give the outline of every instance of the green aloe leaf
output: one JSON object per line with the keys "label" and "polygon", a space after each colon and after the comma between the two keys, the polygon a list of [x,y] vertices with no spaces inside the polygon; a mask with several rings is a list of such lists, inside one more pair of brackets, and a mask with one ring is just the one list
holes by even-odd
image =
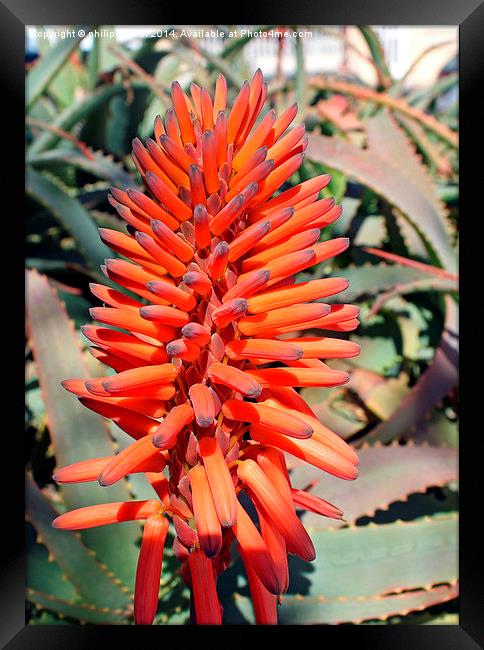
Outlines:
{"label": "green aloe leaf", "polygon": [[43,152],[39,154],[27,157],[27,163],[40,167],[46,167],[52,164],[64,163],[67,165],[71,165],[90,173],[102,179],[108,180],[111,184],[121,189],[134,186],[136,182],[133,176],[124,170],[121,164],[114,162],[113,156],[107,156],[100,151],[92,152],[93,158],[88,158],[76,150],[60,149],[60,148]]}
{"label": "green aloe leaf", "polygon": [[27,107],[31,107],[36,101],[48,86],[51,81],[67,60],[69,56],[78,46],[84,36],[79,36],[79,32],[83,29],[85,34],[88,30],[88,26],[76,28],[76,35],[63,39],[35,64],[29,73],[27,77],[26,95],[27,99]]}
{"label": "green aloe leaf", "polygon": [[294,571],[294,580],[290,587],[290,593],[299,593],[301,588],[304,595],[322,595],[327,598],[368,596],[421,587],[428,588],[433,584],[454,582],[457,578],[457,537],[458,523],[457,514],[427,517],[410,522],[398,522],[381,525],[354,526],[335,531],[322,529],[318,525],[306,527],[312,538],[316,548],[317,560],[314,564],[306,564],[298,574]]}
{"label": "green aloe leaf", "polygon": [[416,431],[419,425],[423,423],[425,416],[458,384],[458,308],[454,300],[447,295],[445,299],[446,309],[446,316],[443,334],[441,340],[431,363],[390,418],[373,428],[363,439],[369,442],[381,441],[388,442],[402,436],[408,435]]}
{"label": "green aloe leaf", "polygon": [[52,180],[30,167],[27,171],[27,184],[26,188],[27,194],[52,213],[73,236],[91,267],[97,271],[107,257],[112,257],[112,253],[101,241],[96,227],[89,213],[78,200],[71,196]]}
{"label": "green aloe leaf", "polygon": [[[126,86],[122,83],[114,83],[110,85],[103,85],[98,89],[91,93],[87,94],[57,116],[51,125],[55,129],[69,131],[79,122],[84,120],[100,108],[113,97],[117,95],[126,93]],[[56,146],[61,138],[58,132],[48,131],[43,131],[34,141],[30,146],[28,150],[28,154],[37,154],[45,150]],[[140,80],[131,80],[131,86],[133,89],[140,88],[147,88],[146,82]]]}
{"label": "green aloe leaf", "polygon": [[[281,605],[278,609],[279,624],[285,625],[338,624],[350,622],[356,624],[371,620],[385,621],[392,616],[404,616],[412,612],[421,610],[454,599],[458,596],[458,588],[456,584],[451,586],[440,586],[433,589],[411,591],[390,595],[376,595],[368,597],[342,598],[328,599],[323,596],[284,595],[281,599]],[[235,599],[236,604],[245,617],[252,622],[253,618],[249,599],[236,594]]]}
{"label": "green aloe leaf", "polygon": [[330,275],[334,277],[342,277],[347,279],[350,284],[348,288],[338,296],[338,300],[344,302],[350,302],[358,299],[364,296],[377,294],[391,289],[397,285],[406,285],[409,283],[421,280],[426,281],[433,281],[437,279],[421,270],[403,266],[380,263],[375,265],[365,264],[361,266],[350,265],[344,268],[335,269]]}
{"label": "green aloe leaf", "polygon": [[392,78],[385,59],[385,54],[379,38],[373,28],[369,26],[359,26],[359,29],[365,40],[370,50],[371,56],[379,70],[383,78],[391,82]]}
{"label": "green aloe leaf", "polygon": [[[29,271],[27,279],[27,309],[29,334],[37,369],[42,396],[46,409],[49,430],[58,466],[63,466],[86,459],[113,455],[115,450],[112,440],[102,418],[82,406],[73,395],[62,389],[61,381],[68,378],[85,378],[88,373],[82,358],[79,340],[63,305],[45,277],[34,271]],[[112,527],[101,527],[83,531],[82,538],[98,557],[127,587],[132,588],[137,558],[136,544],[140,529],[136,522],[128,522]],[[62,495],[68,508],[76,508],[99,503],[132,500],[126,482],[120,482],[105,489],[94,483],[62,486]]]}
{"label": "green aloe leaf", "polygon": [[[66,575],[75,591],[65,586],[59,594],[59,585],[52,585],[52,571],[50,578],[42,580],[46,588],[54,590],[53,596],[63,599],[76,599],[76,592],[78,601],[97,607],[106,607],[124,611],[129,609],[130,600],[128,595],[120,586],[116,584],[95,558],[90,551],[82,542],[79,534],[71,531],[62,531],[52,528],[51,523],[58,513],[52,507],[36,485],[31,477],[27,477],[26,487],[26,516],[35,528],[42,542],[47,548],[51,557]],[[37,566],[29,566],[29,572],[35,574],[38,565],[39,557],[37,557]],[[38,573],[34,579],[39,580]]]}
{"label": "green aloe leaf", "polygon": [[[393,154],[393,146],[397,146],[401,141],[401,133],[393,122],[387,122],[387,138],[383,146],[375,145],[375,137],[372,146],[364,150],[352,144],[321,135],[309,134],[308,158],[333,167],[351,176],[383,197],[402,212],[419,233],[429,250],[443,268],[455,273],[457,263],[450,230],[444,209],[437,204],[435,199],[415,176],[414,165],[410,156],[403,153],[396,158]],[[380,116],[375,123],[375,131],[383,123]]]}
{"label": "green aloe leaf", "polygon": [[419,445],[393,446],[367,446],[357,451],[360,460],[359,475],[356,483],[345,481],[329,475],[322,476],[320,471],[305,463],[290,459],[292,484],[302,489],[314,480],[319,479],[318,483],[311,489],[312,493],[338,506],[344,513],[345,522],[324,518],[308,511],[302,516],[305,526],[319,530],[333,529],[353,523],[363,516],[373,516],[377,509],[386,510],[391,503],[405,499],[408,495],[426,491],[429,487],[443,486],[457,479],[458,473],[457,450],[448,448]]}

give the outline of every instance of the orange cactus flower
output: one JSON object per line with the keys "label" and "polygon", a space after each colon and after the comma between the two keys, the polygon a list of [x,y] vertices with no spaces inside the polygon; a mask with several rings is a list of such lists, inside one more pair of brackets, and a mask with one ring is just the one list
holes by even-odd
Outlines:
{"label": "orange cactus flower", "polygon": [[[231,562],[231,547],[235,539],[246,570],[257,624],[276,624],[278,596],[288,589],[288,552],[310,561],[316,554],[311,540],[295,510],[304,509],[340,520],[344,514],[336,507],[305,490],[292,487],[284,453],[292,455],[344,480],[357,478],[358,458],[350,446],[319,421],[298,392],[299,387],[345,385],[350,375],[323,362],[357,356],[360,347],[330,332],[349,332],[358,326],[358,309],[351,305],[320,302],[348,288],[347,279],[325,278],[297,283],[296,274],[343,252],[350,244],[345,237],[320,242],[321,231],[341,215],[341,209],[331,197],[319,198],[331,178],[324,174],[287,188],[286,184],[303,163],[307,141],[303,124],[291,127],[298,110],[293,104],[280,115],[266,105],[267,87],[259,69],[233,100],[225,78],[219,74],[213,93],[192,83],[187,93],[178,82],[172,82],[172,109],[155,119],[153,138],[133,140],[133,159],[146,190],[112,188],[108,200],[127,225],[124,233],[101,227],[101,240],[123,258],[107,259],[101,271],[123,291],[93,283],[90,288],[101,304],[89,310],[96,323],[82,327],[95,357],[114,370],[116,374],[90,380],[68,379],[62,383],[86,407],[113,421],[134,440],[113,457],[85,459],[56,471],[53,478],[61,484],[94,481],[105,487],[134,473],[144,473],[154,492],[153,500],[93,505],[59,515],[52,525],[61,530],[76,530],[131,520],[145,521],[135,585],[134,618],[136,624],[151,624],[156,616],[163,552],[170,520],[175,528],[173,549],[182,566],[181,573],[192,594],[192,621],[201,624],[222,624],[223,613],[217,594],[217,578]],[[259,521],[254,521],[242,505],[244,497],[252,502]]]}

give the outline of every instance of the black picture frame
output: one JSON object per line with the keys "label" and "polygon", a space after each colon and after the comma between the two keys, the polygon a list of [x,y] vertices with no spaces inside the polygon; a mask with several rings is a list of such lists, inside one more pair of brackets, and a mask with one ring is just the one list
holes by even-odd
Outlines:
{"label": "black picture frame", "polygon": [[[460,158],[462,168],[461,193],[462,230],[460,248],[462,262],[460,266],[462,315],[472,308],[478,297],[467,290],[468,282],[477,271],[464,268],[479,259],[478,221],[482,222],[482,200],[478,197],[482,184],[482,166],[471,162],[476,149],[482,150],[479,140],[482,111],[478,98],[482,84],[484,64],[484,2],[473,0],[345,0],[334,3],[300,0],[291,4],[246,3],[226,8],[203,4],[196,13],[192,4],[183,11],[176,3],[165,4],[148,0],[84,0],[76,3],[63,0],[3,0],[0,4],[1,75],[4,80],[2,102],[4,113],[2,139],[4,159],[8,165],[3,176],[3,198],[12,202],[3,222],[10,238],[7,247],[12,255],[6,288],[8,305],[0,320],[1,340],[9,342],[6,352],[13,355],[12,363],[5,361],[12,376],[8,383],[8,411],[19,415],[19,432],[14,423],[4,432],[5,458],[3,475],[5,481],[2,501],[3,541],[1,585],[0,643],[9,650],[24,649],[100,647],[105,644],[151,641],[166,644],[173,640],[179,643],[207,643],[219,636],[230,641],[231,628],[195,628],[188,626],[163,629],[108,626],[25,626],[25,564],[23,550],[23,473],[19,459],[22,452],[21,404],[22,366],[16,354],[23,350],[22,289],[24,282],[18,253],[23,243],[23,229],[11,224],[20,222],[19,208],[24,202],[24,162],[20,144],[24,128],[24,76],[25,26],[37,24],[116,24],[121,25],[182,24],[189,19],[190,24],[286,24],[459,25],[461,129]],[[465,650],[484,647],[484,597],[479,519],[482,506],[474,497],[478,491],[482,455],[476,452],[476,438],[483,438],[479,428],[479,414],[469,415],[473,405],[479,407],[464,391],[461,401],[463,411],[460,456],[460,567],[461,593],[460,626],[323,626],[296,626],[297,630],[285,628],[244,627],[237,638],[240,643],[255,636],[272,643],[275,636],[295,633],[295,638],[317,635],[319,643],[356,643],[365,648]],[[461,351],[470,369],[463,374],[468,382],[479,363],[473,342],[480,333],[472,311],[470,318],[461,318],[463,331]]]}

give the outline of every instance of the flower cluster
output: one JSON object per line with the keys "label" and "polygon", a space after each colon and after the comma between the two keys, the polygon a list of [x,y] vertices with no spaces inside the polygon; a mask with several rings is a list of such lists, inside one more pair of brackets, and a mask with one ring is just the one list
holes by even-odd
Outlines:
{"label": "flower cluster", "polygon": [[[90,310],[96,324],[82,329],[92,344],[91,353],[118,374],[90,380],[70,379],[63,383],[85,406],[110,419],[134,439],[131,444],[113,457],[89,459],[57,470],[54,477],[59,484],[99,480],[100,486],[109,486],[133,473],[144,472],[158,497],[152,500],[95,505],[67,512],[52,522],[57,529],[76,530],[135,519],[145,521],[135,583],[134,619],[137,624],[152,624],[156,612],[164,547],[170,520],[176,532],[173,549],[182,564],[182,576],[191,591],[196,624],[221,624],[222,614],[216,587],[217,578],[229,564],[232,543],[235,539],[247,573],[257,624],[277,623],[277,597],[288,589],[288,552],[310,561],[316,556],[312,542],[295,511],[304,508],[328,517],[342,518],[341,510],[308,492],[291,488],[284,451],[342,479],[356,479],[358,456],[340,437],[321,423],[295,389],[304,386],[329,387],[347,383],[349,374],[329,368],[322,360],[357,356],[358,345],[338,337],[304,337],[304,330],[347,332],[357,327],[358,308],[345,304],[328,305],[319,300],[346,289],[346,279],[322,278],[296,284],[296,274],[347,249],[348,239],[341,238],[320,242],[320,230],[337,219],[342,211],[332,198],[318,198],[330,177],[323,174],[280,192],[281,187],[301,166],[307,144],[303,125],[288,129],[298,110],[294,104],[277,117],[274,110],[263,111],[268,90],[259,69],[250,83],[246,82],[228,110],[226,80],[219,74],[213,99],[207,90],[192,84],[188,98],[177,81],[172,84],[173,107],[154,121],[154,139],[133,141],[133,158],[147,191],[111,189],[110,203],[127,223],[127,233],[100,228],[101,239],[121,257],[105,261],[104,274],[137,298],[96,283],[90,289],[104,305]],[[258,527],[238,498],[244,492],[258,514]]]}

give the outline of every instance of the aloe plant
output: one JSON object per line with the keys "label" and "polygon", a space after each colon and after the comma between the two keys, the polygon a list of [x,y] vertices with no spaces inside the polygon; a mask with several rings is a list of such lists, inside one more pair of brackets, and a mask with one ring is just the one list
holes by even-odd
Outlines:
{"label": "aloe plant", "polygon": [[[351,381],[335,390],[304,388],[299,391],[321,421],[356,448],[362,464],[356,494],[347,483],[326,478],[314,484],[316,476],[292,456],[287,456],[294,484],[342,507],[345,521],[327,520],[309,512],[301,513],[303,524],[312,530],[319,558],[314,566],[292,560],[290,585],[279,606],[280,623],[457,624],[456,503],[458,427],[458,158],[457,105],[442,113],[435,100],[457,86],[457,75],[440,76],[432,86],[416,91],[393,79],[375,28],[361,26],[362,49],[379,77],[374,88],[361,79],[324,73],[308,76],[301,41],[295,43],[296,74],[269,81],[268,100],[280,111],[298,100],[309,135],[304,163],[285,188],[325,171],[333,176],[327,191],[343,204],[343,216],[326,229],[325,238],[349,236],[354,244],[335,260],[298,275],[301,282],[329,276],[349,280],[349,288],[336,299],[360,305],[361,326],[346,336],[363,348],[360,357],[331,360],[332,369],[351,372]],[[132,588],[142,527],[134,522],[74,534],[51,529],[51,520],[68,509],[95,502],[153,498],[153,489],[142,475],[134,475],[105,491],[54,487],[51,477],[54,468],[85,458],[111,455],[130,443],[127,434],[79,405],[58,387],[64,377],[104,376],[105,368],[88,354],[81,328],[93,303],[87,287],[97,280],[108,249],[98,238],[97,226],[124,229],[107,199],[109,188],[142,187],[129,153],[132,137],[150,137],[154,117],[165,112],[170,83],[183,72],[183,85],[212,83],[220,71],[227,76],[229,97],[235,97],[250,69],[246,50],[251,37],[228,40],[218,55],[203,49],[196,53],[190,39],[180,38],[173,47],[166,38],[127,47],[99,40],[88,54],[80,50],[80,38],[67,39],[58,45],[44,44],[39,58],[27,72],[27,253],[26,426],[29,455],[27,485],[28,615],[30,624],[132,624],[133,616]],[[178,573],[168,541],[156,623],[181,624],[189,621],[188,593]],[[226,573],[222,586],[225,621],[248,624],[254,620],[240,561]]]}

